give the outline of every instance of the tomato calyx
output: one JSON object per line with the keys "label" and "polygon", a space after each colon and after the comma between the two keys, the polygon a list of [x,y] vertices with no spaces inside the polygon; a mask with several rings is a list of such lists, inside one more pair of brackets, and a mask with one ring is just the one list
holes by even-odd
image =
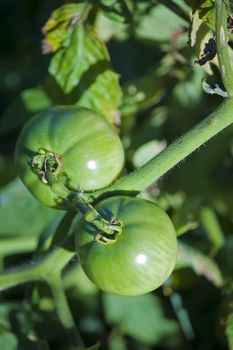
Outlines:
{"label": "tomato calyx", "polygon": [[37,155],[36,155],[32,158],[31,165],[33,169],[33,170],[40,178],[42,182],[42,183],[50,185],[54,183],[54,180],[57,180],[58,175],[62,172],[62,167],[63,169],[61,158],[59,155],[53,152],[44,149],[40,149]]}
{"label": "tomato calyx", "polygon": [[86,199],[82,192],[77,192],[71,194],[69,198],[72,201],[73,205],[83,216],[84,221],[89,225],[90,230],[94,236],[94,240],[104,244],[115,243],[122,231],[123,225],[122,221],[115,217],[111,211],[106,208],[99,213],[95,208],[90,202],[90,201]]}
{"label": "tomato calyx", "polygon": [[94,240],[95,240],[100,243],[103,244],[112,244],[116,242],[117,240],[117,238],[119,234],[116,233],[108,236],[104,234],[102,233],[104,232],[99,232],[94,236]]}
{"label": "tomato calyx", "polygon": [[[96,233],[94,237],[94,239],[100,243],[105,244],[112,244],[116,242],[119,236],[122,232],[123,225],[122,221],[119,220],[115,217],[113,215],[109,222],[108,220],[104,228],[104,230]],[[103,220],[102,216],[101,219]]]}

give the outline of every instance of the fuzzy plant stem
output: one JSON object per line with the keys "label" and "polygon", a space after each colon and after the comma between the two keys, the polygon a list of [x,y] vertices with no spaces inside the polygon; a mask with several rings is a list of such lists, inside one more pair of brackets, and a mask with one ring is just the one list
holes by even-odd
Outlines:
{"label": "fuzzy plant stem", "polygon": [[53,249],[48,253],[44,256],[39,258],[30,264],[26,264],[17,269],[11,270],[6,271],[0,274],[0,291],[14,286],[28,282],[35,281],[40,281],[49,282],[50,278],[56,273],[61,271],[67,263],[71,260],[75,253],[72,251],[70,251],[61,246]]}
{"label": "fuzzy plant stem", "polygon": [[18,269],[12,270],[5,272],[0,275],[0,291],[13,287],[19,284],[21,284],[32,281],[40,281],[43,279],[40,273],[40,269],[37,264],[33,265],[26,265],[25,263],[25,266],[23,266]]}
{"label": "fuzzy plant stem", "polygon": [[98,191],[95,193],[95,197],[97,197],[105,192],[125,191],[134,192],[140,192],[157,180],[192,153],[225,128],[233,123],[233,98],[226,98],[223,102],[213,113],[171,144],[163,151],[158,155],[153,158],[143,166],[132,173],[121,178],[106,190]]}
{"label": "fuzzy plant stem", "polygon": [[95,198],[106,192],[124,191],[135,192],[140,192],[162,176],[204,144],[228,126],[233,123],[233,64],[230,58],[228,44],[227,21],[227,7],[223,0],[216,0],[216,37],[217,53],[219,64],[221,77],[229,97],[210,115],[182,136],[175,141],[162,152],[139,169],[128,175],[120,179],[107,189],[98,191],[94,195]]}
{"label": "fuzzy plant stem", "polygon": [[45,282],[49,285],[53,295],[56,310],[58,318],[62,325],[68,340],[69,346],[69,350],[74,350],[84,348],[83,343],[75,324],[66,298],[61,279],[61,272],[68,262],[73,258],[74,254],[73,250],[69,250],[62,246],[53,249],[46,255],[42,258],[38,258],[33,264],[26,265],[16,270],[3,273],[0,276],[0,291],[17,285],[32,281],[41,281]]}
{"label": "fuzzy plant stem", "polygon": [[227,7],[223,0],[216,0],[216,41],[217,53],[221,78],[226,90],[227,90],[228,96],[233,96],[233,64],[232,60],[229,55],[229,49],[228,44],[229,36],[228,38],[227,22],[228,14]]}
{"label": "fuzzy plant stem", "polygon": [[49,285],[51,289],[56,307],[56,311],[59,319],[67,336],[70,346],[70,350],[80,349],[80,347],[84,348],[84,344],[80,335],[77,329],[71,312],[68,303],[64,290],[60,274],[56,274],[52,276],[49,282]]}

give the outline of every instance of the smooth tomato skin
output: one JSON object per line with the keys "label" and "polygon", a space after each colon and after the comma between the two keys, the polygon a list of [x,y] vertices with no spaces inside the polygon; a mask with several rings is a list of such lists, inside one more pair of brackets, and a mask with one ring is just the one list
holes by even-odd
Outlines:
{"label": "smooth tomato skin", "polygon": [[124,152],[122,144],[117,134],[103,117],[90,109],[72,106],[60,106],[46,110],[35,117],[25,126],[20,135],[17,143],[15,156],[17,169],[21,179],[35,197],[43,203],[51,207],[62,207],[65,203],[58,203],[57,196],[53,193],[48,185],[43,183],[40,177],[33,169],[31,163],[34,156],[42,149],[56,153],[61,157],[66,184],[70,190],[75,190],[80,186],[81,190],[88,191],[93,191],[107,186],[112,183],[121,172],[124,164]]}
{"label": "smooth tomato skin", "polygon": [[116,196],[104,200],[97,204],[96,208],[100,213],[104,208],[108,208],[117,218],[123,222],[123,231],[118,237],[116,242],[112,244],[104,244],[94,240],[94,236],[88,225],[83,219],[78,223],[76,233],[76,247],[82,268],[91,281],[104,291],[116,294],[130,296],[142,295],[156,289],[164,283],[171,273],[175,266],[177,254],[177,241],[175,229],[170,219],[166,213],[152,202],[142,199],[123,196]]}

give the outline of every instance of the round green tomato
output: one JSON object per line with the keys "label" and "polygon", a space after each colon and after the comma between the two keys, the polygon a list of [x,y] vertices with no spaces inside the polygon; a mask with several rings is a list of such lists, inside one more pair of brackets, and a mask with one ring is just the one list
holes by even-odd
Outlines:
{"label": "round green tomato", "polygon": [[120,173],[123,167],[124,159],[124,153],[121,141],[117,134],[103,117],[92,110],[80,107],[70,106],[60,106],[46,110],[29,121],[20,134],[16,147],[16,164],[20,178],[36,198],[46,205],[53,207],[64,207],[65,203],[51,188],[48,183],[48,170],[66,186],[69,190],[76,190],[79,188],[84,191],[93,191],[110,185]]}
{"label": "round green tomato", "polygon": [[114,243],[105,244],[95,239],[97,232],[83,219],[77,224],[76,237],[76,246],[81,265],[84,271],[91,281],[104,291],[122,295],[132,296],[145,294],[157,288],[163,284],[169,276],[174,268],[176,262],[177,252],[177,241],[175,229],[170,219],[166,213],[152,202],[142,199],[123,196],[116,196],[104,200],[96,205],[96,209],[104,217],[106,209],[110,210],[118,220],[122,222],[123,228],[121,232]]}

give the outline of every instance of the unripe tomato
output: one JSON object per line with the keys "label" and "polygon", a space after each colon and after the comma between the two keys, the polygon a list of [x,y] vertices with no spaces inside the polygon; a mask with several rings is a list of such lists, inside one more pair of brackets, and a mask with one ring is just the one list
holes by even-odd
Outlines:
{"label": "unripe tomato", "polygon": [[59,106],[47,110],[43,112],[29,121],[20,134],[16,147],[16,164],[19,175],[24,183],[35,197],[46,205],[53,207],[64,207],[64,202],[51,190],[46,177],[46,171],[49,166],[52,170],[54,175],[60,179],[69,190],[76,190],[79,188],[84,191],[93,191],[107,186],[113,182],[120,173],[123,167],[124,159],[124,151],[119,137],[104,118],[92,110],[80,107],[70,106]]}
{"label": "unripe tomato", "polygon": [[96,209],[104,217],[106,208],[112,212],[116,218],[122,222],[123,228],[121,232],[114,243],[105,244],[95,239],[96,232],[94,231],[92,226],[83,219],[77,224],[76,237],[76,246],[81,265],[84,271],[91,281],[104,291],[122,295],[132,296],[145,294],[159,287],[164,283],[171,273],[175,265],[177,254],[177,241],[175,229],[170,219],[166,213],[152,202],[143,199],[124,196],[118,196],[107,198],[96,205]]}

